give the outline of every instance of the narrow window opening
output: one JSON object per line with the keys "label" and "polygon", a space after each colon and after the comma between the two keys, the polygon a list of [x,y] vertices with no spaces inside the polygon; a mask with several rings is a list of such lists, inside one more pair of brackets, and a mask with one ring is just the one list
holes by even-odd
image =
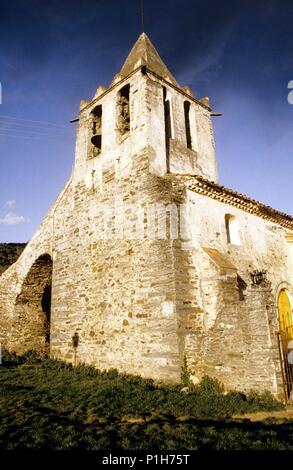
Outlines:
{"label": "narrow window opening", "polygon": [[129,84],[123,87],[118,93],[118,128],[122,136],[130,131],[130,115],[129,96],[130,88]]}
{"label": "narrow window opening", "polygon": [[226,214],[225,217],[225,221],[226,231],[227,241],[229,244],[240,245],[240,239],[239,224],[237,219],[234,215]]}
{"label": "narrow window opening", "polygon": [[166,89],[167,88],[163,87],[164,110],[165,131],[166,156],[166,164],[168,174],[170,171],[170,140],[172,137],[171,118],[170,105],[170,101],[166,99]]}
{"label": "narrow window opening", "polygon": [[102,149],[102,105],[97,105],[91,113],[92,133],[91,142],[93,145],[92,153],[92,157],[94,157],[101,153]]}
{"label": "narrow window opening", "polygon": [[184,110],[185,122],[186,140],[187,147],[190,149],[192,149],[192,143],[190,125],[190,102],[186,101],[184,101]]}

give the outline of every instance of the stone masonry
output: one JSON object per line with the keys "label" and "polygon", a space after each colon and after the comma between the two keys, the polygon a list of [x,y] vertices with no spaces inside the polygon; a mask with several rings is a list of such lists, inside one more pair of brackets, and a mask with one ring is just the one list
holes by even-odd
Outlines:
{"label": "stone masonry", "polygon": [[[266,390],[282,396],[282,381],[277,339],[278,323],[278,294],[283,289],[292,297],[293,255],[293,218],[219,185],[209,99],[196,99],[188,87],[180,87],[157,53],[147,36],[143,32],[108,89],[99,87],[92,101],[81,101],[77,133],[75,166],[69,180],[17,262],[0,276],[0,340],[3,346],[18,353],[31,349],[71,362],[84,362],[102,369],[116,368],[121,371],[165,382],[179,382],[185,357],[194,383],[205,374],[221,379],[227,389]],[[257,270],[265,273],[260,283],[252,283],[252,273]],[[72,338],[77,332],[79,344],[73,344]]]}

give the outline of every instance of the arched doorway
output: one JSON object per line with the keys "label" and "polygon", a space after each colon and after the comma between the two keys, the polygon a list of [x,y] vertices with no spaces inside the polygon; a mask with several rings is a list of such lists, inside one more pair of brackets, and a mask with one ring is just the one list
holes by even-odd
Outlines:
{"label": "arched doorway", "polygon": [[285,397],[287,402],[288,401],[292,392],[293,386],[293,366],[292,355],[290,354],[293,349],[293,322],[292,309],[289,297],[286,289],[282,289],[278,296],[278,307],[279,329],[279,344],[283,378]]}
{"label": "arched doorway", "polygon": [[39,256],[32,265],[23,283],[21,291],[16,300],[15,307],[15,321],[13,330],[13,341],[17,352],[22,353],[29,350],[33,350],[42,353],[49,352],[50,342],[50,325],[51,303],[52,268],[53,266],[51,256],[47,254]]}

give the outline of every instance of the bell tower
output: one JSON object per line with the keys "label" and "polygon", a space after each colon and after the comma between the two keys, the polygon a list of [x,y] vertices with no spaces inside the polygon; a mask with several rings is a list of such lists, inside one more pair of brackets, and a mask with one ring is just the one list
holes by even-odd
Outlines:
{"label": "bell tower", "polygon": [[108,89],[99,86],[92,101],[81,101],[76,153],[75,178],[83,178],[89,182],[91,174],[95,173],[100,181],[104,169],[114,165],[116,174],[120,177],[127,176],[141,153],[148,155],[149,173],[163,177],[166,173],[199,175],[214,181],[218,181],[210,106],[208,98],[198,100],[189,88],[180,86],[162,60],[147,35],[142,33],[130,52],[119,73],[116,74]]}

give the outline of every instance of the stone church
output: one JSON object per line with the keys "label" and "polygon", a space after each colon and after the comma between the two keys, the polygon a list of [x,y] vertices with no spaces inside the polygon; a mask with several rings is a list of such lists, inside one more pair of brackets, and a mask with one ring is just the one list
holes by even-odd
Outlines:
{"label": "stone church", "polygon": [[152,378],[160,382],[179,382],[183,364],[187,364],[191,379],[196,383],[206,374],[219,379],[227,389],[270,391],[276,396],[289,398],[293,382],[290,354],[293,336],[292,317],[293,293],[293,218],[219,184],[211,118],[213,114],[208,98],[198,99],[188,87],[181,87],[163,62],[147,35],[142,33],[109,88],[99,87],[91,101],[81,100],[78,121],[75,163],[70,178],[17,262],[0,276],[0,341],[3,346],[18,353],[33,349],[70,362],[92,364],[101,369],[116,368],[120,371]]}

